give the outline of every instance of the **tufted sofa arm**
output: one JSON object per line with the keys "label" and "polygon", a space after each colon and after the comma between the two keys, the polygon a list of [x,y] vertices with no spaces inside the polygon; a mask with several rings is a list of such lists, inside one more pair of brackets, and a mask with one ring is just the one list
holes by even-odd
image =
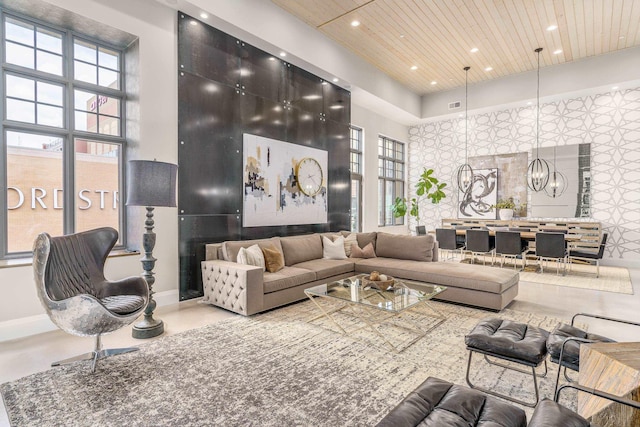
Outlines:
{"label": "tufted sofa arm", "polygon": [[215,305],[243,315],[252,315],[263,310],[263,270],[259,267],[239,264],[221,260],[210,260],[201,262],[204,295],[203,302]]}

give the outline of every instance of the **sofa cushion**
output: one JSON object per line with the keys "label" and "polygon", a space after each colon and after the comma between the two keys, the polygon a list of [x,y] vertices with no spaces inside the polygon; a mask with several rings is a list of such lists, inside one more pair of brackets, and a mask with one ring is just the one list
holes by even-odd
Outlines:
{"label": "sofa cushion", "polygon": [[354,270],[354,262],[349,260],[315,259],[317,260],[311,260],[296,264],[292,267],[314,271],[316,274],[316,280],[323,279],[334,276],[347,273],[352,273]]}
{"label": "sofa cushion", "polygon": [[264,272],[266,270],[265,261],[264,255],[261,248],[257,244],[251,246],[248,248],[240,248],[237,257],[238,263],[246,265],[249,265],[261,267]]}
{"label": "sofa cushion", "polygon": [[321,238],[319,234],[313,234],[309,235],[284,237],[280,239],[284,255],[285,265],[289,266],[313,259],[321,259],[323,256],[323,248]]}
{"label": "sofa cushion", "polygon": [[357,233],[356,237],[358,245],[360,248],[364,248],[367,244],[371,243],[375,251],[376,248],[376,244],[377,232],[371,232],[369,233]]}
{"label": "sofa cushion", "polygon": [[257,243],[262,250],[266,247],[273,246],[280,252],[283,253],[279,236],[267,239],[248,240],[240,241],[227,241],[223,242],[222,247],[223,259],[227,261],[237,262],[237,255],[241,247],[247,248]]}
{"label": "sofa cushion", "polygon": [[263,279],[264,293],[266,294],[297,286],[316,280],[316,273],[312,271],[300,268],[292,267],[285,267],[275,273],[265,272]]}
{"label": "sofa cushion", "polygon": [[284,259],[282,254],[273,246],[269,246],[262,249],[264,257],[265,263],[265,270],[272,273],[276,272],[280,270],[284,267]]}
{"label": "sofa cushion", "polygon": [[375,250],[378,257],[382,257],[431,262],[433,257],[433,253],[435,237],[431,234],[420,236],[415,236],[385,233],[379,232],[377,236]]}
{"label": "sofa cushion", "polygon": [[375,270],[394,277],[441,285],[500,294],[519,282],[519,274],[509,269],[501,269],[485,266],[457,263],[430,262],[425,263],[389,258],[379,258],[372,259],[356,259],[355,273],[370,273]]}

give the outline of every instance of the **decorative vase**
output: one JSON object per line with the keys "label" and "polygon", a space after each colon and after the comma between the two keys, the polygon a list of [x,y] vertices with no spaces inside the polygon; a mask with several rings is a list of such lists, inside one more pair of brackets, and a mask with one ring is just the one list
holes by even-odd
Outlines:
{"label": "decorative vase", "polygon": [[512,219],[514,214],[514,210],[512,209],[499,209],[498,214],[499,212],[499,218],[502,220],[510,220]]}

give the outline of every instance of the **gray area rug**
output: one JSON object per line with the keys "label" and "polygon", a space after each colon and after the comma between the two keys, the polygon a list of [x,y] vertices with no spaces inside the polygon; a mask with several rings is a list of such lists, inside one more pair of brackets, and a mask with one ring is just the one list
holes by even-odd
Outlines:
{"label": "gray area rug", "polygon": [[[94,375],[84,362],[56,368],[4,384],[0,388],[11,423],[17,426],[373,426],[411,391],[430,375],[464,385],[464,376],[468,354],[464,344],[464,336],[480,319],[497,316],[524,322],[551,330],[559,320],[528,313],[505,310],[498,314],[444,303],[432,303],[447,317],[446,321],[417,342],[400,353],[388,351],[378,337],[364,329],[347,336],[340,334],[332,323],[322,319],[310,324],[305,321],[317,313],[317,309],[309,300],[249,318],[234,318],[141,345],[140,351],[109,358],[100,362]],[[532,400],[532,377],[488,365],[479,356],[474,358],[472,380],[482,385],[522,399]],[[557,366],[551,363],[549,375],[540,381],[541,397],[551,397]],[[382,332],[400,345],[406,337],[402,329],[388,326]],[[353,329],[358,323],[339,314],[340,325]],[[427,323],[431,320],[417,313],[412,315],[417,321]],[[575,396],[567,395],[569,407],[574,405]]]}

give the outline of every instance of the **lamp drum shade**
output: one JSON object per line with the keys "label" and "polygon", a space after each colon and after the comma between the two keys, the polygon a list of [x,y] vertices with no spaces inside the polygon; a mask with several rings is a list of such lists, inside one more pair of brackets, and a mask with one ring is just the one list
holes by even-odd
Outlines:
{"label": "lamp drum shade", "polygon": [[168,207],[176,207],[176,183],[178,166],[174,164],[162,162],[145,160],[129,160],[127,170],[127,200],[126,205],[131,206]]}

